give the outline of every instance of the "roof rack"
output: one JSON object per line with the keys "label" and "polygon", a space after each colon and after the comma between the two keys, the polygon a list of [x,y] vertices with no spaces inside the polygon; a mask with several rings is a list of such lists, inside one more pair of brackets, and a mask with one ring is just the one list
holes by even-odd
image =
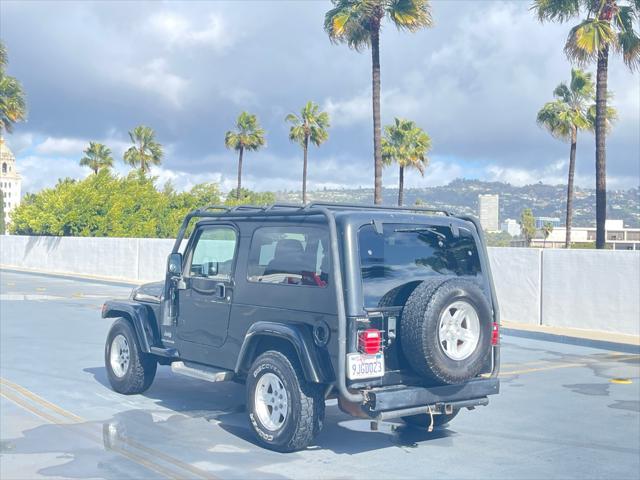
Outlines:
{"label": "roof rack", "polygon": [[298,210],[301,214],[314,208],[341,209],[375,210],[390,211],[421,212],[442,214],[446,216],[452,216],[452,213],[446,210],[426,207],[404,207],[373,205],[351,204],[343,203],[321,202],[312,202],[305,205],[300,204],[276,203],[267,206],[245,205],[239,205],[234,207],[230,207],[221,205],[213,205],[197,210],[197,212],[207,212],[213,210],[221,210],[223,215],[244,212],[250,213],[271,212],[275,210]]}
{"label": "roof rack", "polygon": [[392,206],[370,205],[349,204],[325,202],[313,202],[306,205],[305,208],[321,207],[332,208],[362,209],[369,210],[374,210],[409,211],[418,212],[439,213],[449,217],[453,215],[447,210],[424,207],[396,207]]}

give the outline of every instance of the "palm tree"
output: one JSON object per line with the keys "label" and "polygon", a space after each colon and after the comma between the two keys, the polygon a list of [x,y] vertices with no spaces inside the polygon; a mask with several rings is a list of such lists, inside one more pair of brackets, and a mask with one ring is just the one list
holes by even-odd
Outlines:
{"label": "palm tree", "polygon": [[131,141],[134,145],[127,150],[124,154],[124,162],[133,167],[138,167],[142,174],[147,173],[150,169],[151,165],[160,165],[162,160],[163,154],[162,145],[155,141],[155,131],[149,127],[141,125],[134,128],[129,134]]}
{"label": "palm tree", "polygon": [[399,181],[398,206],[403,206],[404,174],[405,168],[415,168],[424,176],[424,170],[429,161],[426,155],[431,148],[431,139],[427,134],[412,121],[395,118],[395,123],[385,127],[385,135],[382,141],[382,154],[383,162],[388,165],[395,161],[399,166]]}
{"label": "palm tree", "polygon": [[265,132],[260,126],[256,115],[242,112],[239,116],[236,122],[236,130],[227,131],[225,135],[225,146],[238,152],[238,176],[236,194],[236,199],[240,201],[243,155],[245,150],[250,151],[257,151],[266,144]]}
{"label": "palm tree", "polygon": [[319,106],[310,100],[302,109],[299,116],[292,113],[285,117],[285,121],[291,123],[289,135],[290,140],[295,142],[301,145],[303,149],[303,171],[302,194],[302,200],[303,204],[307,204],[306,180],[307,182],[307,160],[309,141],[318,147],[328,139],[329,117],[328,113],[320,111]]}
{"label": "palm tree", "polygon": [[634,24],[640,16],[640,0],[534,0],[532,8],[537,14],[540,21],[552,21],[565,22],[585,13],[586,17],[570,30],[565,46],[565,52],[569,59],[580,64],[597,61],[596,84],[596,105],[595,128],[596,154],[596,248],[605,249],[606,192],[606,137],[608,61],[610,49],[622,54],[623,60],[631,70],[637,70],[640,66],[640,38],[634,28]]}
{"label": "palm tree", "polygon": [[544,222],[543,227],[542,225],[543,241],[543,248],[546,248],[546,242],[551,233],[553,232],[554,228],[552,223],[548,222]]}
{"label": "palm tree", "polygon": [[79,162],[80,165],[89,167],[96,175],[100,169],[113,167],[113,159],[111,156],[111,150],[103,144],[95,142],[90,142],[88,148],[83,151],[85,155]]}
{"label": "palm tree", "polygon": [[2,131],[12,132],[14,123],[25,120],[26,116],[26,105],[25,96],[20,82],[15,78],[4,73],[8,62],[8,57],[6,48],[2,42],[0,42],[0,138],[2,135]]}
{"label": "palm tree", "polygon": [[570,141],[570,149],[566,207],[566,230],[565,247],[570,249],[571,239],[572,211],[577,140],[578,131],[584,129],[593,129],[593,124],[588,114],[589,106],[595,97],[595,89],[591,73],[587,73],[581,70],[572,69],[570,85],[562,83],[555,88],[554,93],[556,100],[546,103],[537,115],[537,121],[540,126],[546,129],[555,137],[565,141]]}
{"label": "palm tree", "polygon": [[372,94],[373,116],[374,164],[374,204],[382,204],[382,166],[380,102],[380,57],[379,52],[380,28],[384,18],[388,17],[398,29],[414,32],[422,28],[432,26],[431,8],[428,0],[332,0],[334,7],[325,14],[324,28],[333,43],[345,43],[351,48],[358,51],[371,46],[372,62]]}

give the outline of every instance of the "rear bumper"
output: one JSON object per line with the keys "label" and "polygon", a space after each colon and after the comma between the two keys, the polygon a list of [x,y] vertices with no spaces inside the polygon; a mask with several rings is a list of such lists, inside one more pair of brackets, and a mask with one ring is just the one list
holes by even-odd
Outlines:
{"label": "rear bumper", "polygon": [[384,387],[365,391],[366,401],[362,408],[367,415],[373,418],[391,418],[418,413],[422,407],[426,411],[430,406],[438,409],[450,405],[454,408],[470,407],[488,404],[487,396],[499,393],[499,380],[494,378],[472,380],[464,384],[439,386],[435,387],[402,386]]}

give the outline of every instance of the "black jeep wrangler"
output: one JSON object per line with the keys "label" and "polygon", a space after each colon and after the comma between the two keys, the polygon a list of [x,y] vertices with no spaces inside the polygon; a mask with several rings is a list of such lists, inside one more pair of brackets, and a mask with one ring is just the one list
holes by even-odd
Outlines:
{"label": "black jeep wrangler", "polygon": [[[430,209],[373,207],[314,203],[306,206],[274,205],[267,207],[210,207],[187,214],[168,260],[165,281],[135,288],[129,300],[106,301],[102,311],[103,318],[116,318],[106,341],[105,360],[109,381],[116,392],[133,395],[145,391],[152,383],[158,364],[171,365],[172,371],[214,382],[230,380],[246,384],[248,418],[260,444],[283,453],[307,447],[322,428],[326,398],[337,397],[340,409],[352,415],[378,421],[401,417],[408,424],[431,429],[449,422],[460,410],[488,404],[487,396],[499,392],[499,313],[482,231],[477,220]],[[188,230],[193,229],[183,250],[183,240]]]}

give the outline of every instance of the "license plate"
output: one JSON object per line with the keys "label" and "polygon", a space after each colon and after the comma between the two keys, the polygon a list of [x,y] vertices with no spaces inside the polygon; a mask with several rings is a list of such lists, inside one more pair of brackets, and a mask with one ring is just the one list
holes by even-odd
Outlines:
{"label": "license plate", "polygon": [[384,357],[382,353],[371,355],[357,353],[347,354],[347,375],[348,379],[353,380],[381,377],[384,375],[385,368],[384,365]]}

